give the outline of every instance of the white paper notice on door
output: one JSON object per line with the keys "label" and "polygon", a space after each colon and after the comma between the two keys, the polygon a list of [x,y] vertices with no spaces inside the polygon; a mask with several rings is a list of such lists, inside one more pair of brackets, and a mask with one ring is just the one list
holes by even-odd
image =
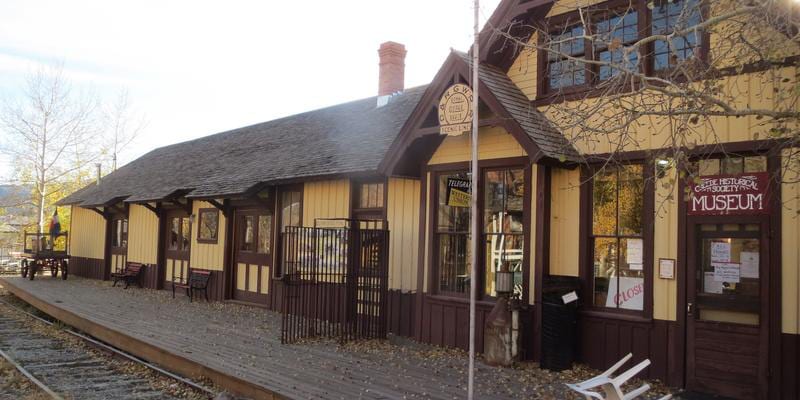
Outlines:
{"label": "white paper notice on door", "polygon": [[705,293],[722,294],[723,292],[723,283],[719,282],[714,279],[714,272],[704,272],[704,285],[703,290]]}
{"label": "white paper notice on door", "polygon": [[740,282],[740,264],[736,263],[713,263],[711,264],[714,269],[714,280],[718,282],[736,283]]}
{"label": "white paper notice on door", "polygon": [[744,252],[744,251],[740,253],[740,259],[741,269],[740,274],[742,278],[752,278],[759,279],[759,252]]}
{"label": "white paper notice on door", "polygon": [[643,239],[627,239],[626,254],[626,260],[628,264],[632,265],[629,269],[642,269],[633,267],[633,265],[639,265],[643,264]]}
{"label": "white paper notice on door", "polygon": [[715,241],[711,243],[711,263],[726,263],[730,262],[731,250],[731,244],[727,242],[721,242]]}

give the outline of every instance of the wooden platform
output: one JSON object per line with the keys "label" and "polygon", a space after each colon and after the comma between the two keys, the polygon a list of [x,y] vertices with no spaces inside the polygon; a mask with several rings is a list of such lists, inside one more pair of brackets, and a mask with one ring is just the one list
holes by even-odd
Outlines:
{"label": "wooden platform", "polygon": [[[0,278],[0,284],[22,299],[50,315],[115,346],[187,376],[205,376],[226,389],[251,398],[344,399],[369,398],[380,399],[411,398],[462,399],[466,397],[466,359],[463,353],[414,343],[392,344],[377,341],[341,346],[331,342],[313,342],[296,345],[280,345],[280,315],[263,309],[228,303],[189,303],[185,297],[171,298],[166,291],[112,288],[110,282],[72,278],[66,281],[42,277],[34,281],[17,278]],[[493,368],[480,364],[476,374],[478,382],[476,398],[487,399],[536,398],[538,394],[546,398],[563,398],[563,384],[553,380],[552,374],[533,368],[522,370]]]}

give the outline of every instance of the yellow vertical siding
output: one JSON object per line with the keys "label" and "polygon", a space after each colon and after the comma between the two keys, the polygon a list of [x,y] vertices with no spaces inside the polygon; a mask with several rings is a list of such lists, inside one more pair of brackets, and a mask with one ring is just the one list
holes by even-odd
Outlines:
{"label": "yellow vertical siding", "polygon": [[[531,100],[535,99],[537,95],[538,75],[538,61],[535,49],[524,49],[519,54],[512,65],[509,69],[507,75],[518,88]],[[534,46],[538,41],[538,32],[535,31],[528,43]]]}
{"label": "yellow vertical siding", "polygon": [[303,191],[303,226],[313,226],[316,218],[348,218],[350,215],[350,182],[347,180],[328,180],[324,181],[306,182]]}
{"label": "yellow vertical siding", "polygon": [[529,304],[535,304],[535,264],[538,257],[542,256],[536,253],[536,228],[540,222],[537,219],[537,190],[538,178],[537,174],[540,167],[535,164],[532,165],[531,182],[529,190],[531,194],[530,212],[529,213],[531,219],[529,236],[530,234],[530,242],[528,258],[529,278]]}
{"label": "yellow vertical siding", "polygon": [[72,256],[98,259],[104,259],[105,247],[106,222],[104,218],[94,211],[76,206],[72,206],[72,214],[70,238],[70,253]]}
{"label": "yellow vertical siding", "polygon": [[578,245],[579,239],[580,173],[578,169],[569,170],[556,168],[552,169],[551,186],[550,251],[550,271],[551,275],[572,276],[579,276],[579,252]]}
{"label": "yellow vertical siding", "polygon": [[418,259],[420,246],[419,229],[420,197],[420,181],[412,179],[390,178],[388,182],[387,217],[390,234],[389,288],[405,291],[412,291],[416,289]]}
{"label": "yellow vertical siding", "polygon": [[[507,158],[510,157],[525,156],[526,152],[520,145],[513,136],[500,127],[481,127],[479,133],[478,147],[479,159]],[[470,135],[462,135],[458,136],[447,136],[430,159],[429,164],[438,164],[469,161],[471,156],[471,152]]]}
{"label": "yellow vertical siding", "polygon": [[148,264],[157,264],[158,240],[158,230],[159,220],[155,213],[140,205],[132,204],[129,209],[128,255],[128,260],[132,262]]}
{"label": "yellow vertical siding", "polygon": [[193,204],[193,214],[196,222],[192,224],[191,233],[190,259],[191,267],[196,268],[209,270],[222,271],[224,264],[225,240],[226,234],[225,230],[226,224],[226,219],[219,211],[219,225],[218,230],[217,243],[213,244],[207,243],[199,243],[197,240],[197,233],[199,225],[199,209],[204,208],[214,208],[210,203],[196,200]]}
{"label": "yellow vertical siding", "polygon": [[[781,225],[782,231],[781,255],[782,265],[782,332],[790,334],[800,334],[800,270],[800,246],[797,241],[800,236],[800,183],[787,183],[782,185],[781,192],[781,198],[783,205]],[[800,163],[797,159],[798,155],[794,154],[792,158],[795,164],[784,169],[785,173],[783,180],[787,182],[797,182],[800,177]],[[783,163],[788,163],[790,159],[786,156]]]}
{"label": "yellow vertical siding", "polygon": [[[654,239],[653,282],[653,317],[657,319],[675,321],[677,316],[677,281],[680,268],[677,262],[678,255],[677,251],[678,243],[678,203],[679,197],[677,184],[669,185],[663,185],[671,180],[677,183],[677,172],[676,168],[670,168],[662,177],[657,179],[655,183]],[[659,258],[668,258],[676,260],[674,279],[659,279]]]}

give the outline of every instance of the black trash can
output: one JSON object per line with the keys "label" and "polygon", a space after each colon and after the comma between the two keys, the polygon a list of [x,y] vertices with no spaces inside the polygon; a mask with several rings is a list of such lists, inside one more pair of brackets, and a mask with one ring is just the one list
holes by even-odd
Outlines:
{"label": "black trash can", "polygon": [[548,277],[543,281],[542,296],[542,348],[541,367],[549,370],[560,371],[571,368],[576,356],[577,326],[577,316],[578,300],[565,304],[562,296],[573,291],[579,292],[579,282],[577,278],[571,277]]}

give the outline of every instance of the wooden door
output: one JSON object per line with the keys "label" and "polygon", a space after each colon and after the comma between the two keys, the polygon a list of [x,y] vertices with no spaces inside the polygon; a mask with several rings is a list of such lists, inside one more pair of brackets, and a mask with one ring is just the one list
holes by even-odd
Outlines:
{"label": "wooden door", "polygon": [[687,285],[687,389],[696,391],[717,394],[736,399],[765,399],[767,395],[769,305],[769,228],[767,220],[748,217],[712,217],[697,221],[689,226]]}
{"label": "wooden door", "polygon": [[112,217],[111,226],[111,242],[109,243],[110,249],[110,269],[111,273],[121,272],[125,267],[127,260],[128,226],[128,220],[126,216],[120,214]]}
{"label": "wooden door", "polygon": [[165,282],[186,282],[189,271],[190,250],[191,236],[191,224],[188,216],[185,211],[173,211],[167,213],[165,234]]}
{"label": "wooden door", "polygon": [[237,210],[235,220],[235,250],[233,298],[236,300],[267,305],[272,264],[274,228],[272,211],[265,209],[253,209],[251,210]]}

